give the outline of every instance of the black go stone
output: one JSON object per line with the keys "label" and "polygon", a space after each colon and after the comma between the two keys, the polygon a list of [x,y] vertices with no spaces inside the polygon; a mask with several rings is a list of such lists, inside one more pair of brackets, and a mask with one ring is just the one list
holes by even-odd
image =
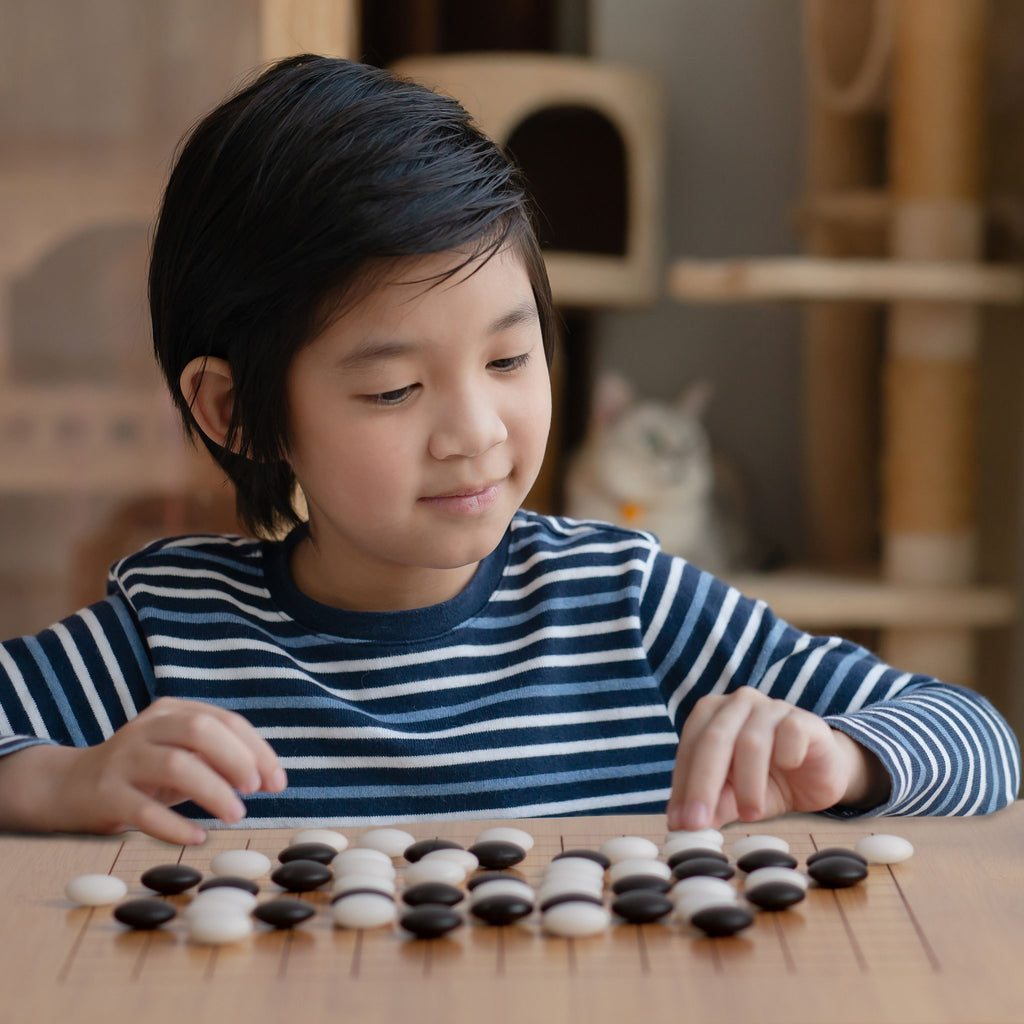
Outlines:
{"label": "black go stone", "polygon": [[669,867],[674,869],[677,865],[687,860],[699,858],[719,860],[724,863],[728,863],[728,857],[720,851],[701,848],[689,848],[677,852],[673,854],[666,860]]}
{"label": "black go stone", "polygon": [[599,851],[588,849],[570,849],[558,854],[552,858],[555,861],[569,857],[586,859],[591,860],[600,865],[606,870],[610,867],[611,861],[609,857]]}
{"label": "black go stone", "polygon": [[868,868],[865,862],[840,854],[834,854],[814,860],[808,867],[808,873],[820,887],[833,889],[849,887],[858,883],[868,875]]}
{"label": "black go stone", "polygon": [[202,880],[202,874],[195,868],[184,864],[174,863],[155,866],[143,872],[140,879],[143,885],[152,890],[165,895],[174,895],[182,893],[196,885]]}
{"label": "black go stone", "polygon": [[253,916],[262,922],[278,929],[286,929],[294,927],[313,917],[317,910],[312,904],[304,900],[288,897],[279,897],[267,901],[257,906],[252,912]]}
{"label": "black go stone", "polygon": [[658,893],[664,893],[668,891],[672,884],[669,880],[657,876],[638,874],[623,877],[616,880],[612,885],[613,892],[618,895],[637,890],[643,890]]}
{"label": "black go stone", "polygon": [[401,926],[417,938],[426,939],[439,937],[459,926],[463,922],[460,913],[449,906],[437,904],[423,904],[404,913],[400,919]]}
{"label": "black go stone", "polygon": [[272,881],[288,891],[297,892],[311,891],[318,888],[332,879],[333,873],[330,867],[318,861],[299,859],[281,864],[271,875]]}
{"label": "black go stone", "polygon": [[725,904],[717,906],[708,907],[695,914],[691,919],[691,923],[710,937],[724,937],[733,935],[749,926],[753,922],[754,916],[752,912],[742,906]]}
{"label": "black go stone", "polygon": [[517,844],[501,840],[486,840],[475,844],[469,847],[469,852],[476,856],[481,866],[487,869],[504,869],[509,868],[521,862],[526,856],[526,850]]}
{"label": "black go stone", "polygon": [[805,899],[805,892],[802,886],[782,881],[761,883],[745,893],[746,899],[764,911],[776,911],[783,910]]}
{"label": "black go stone", "polygon": [[474,916],[488,924],[501,926],[513,923],[529,915],[533,910],[533,902],[526,897],[510,894],[496,894],[475,901],[471,908],[471,912]]}
{"label": "black go stone", "polygon": [[404,858],[411,863],[418,861],[429,852],[440,849],[464,849],[459,843],[449,840],[438,838],[419,840],[407,847],[403,854]]}
{"label": "black go stone", "polygon": [[278,859],[282,864],[297,860],[310,860],[325,864],[330,864],[338,854],[337,848],[324,843],[310,842],[294,844],[281,851],[278,855]]}
{"label": "black go stone", "polygon": [[706,876],[729,879],[734,876],[735,870],[728,862],[712,857],[698,857],[685,860],[677,865],[672,869],[673,875],[677,880],[695,876]]}
{"label": "black go stone", "polygon": [[177,914],[174,906],[168,901],[152,897],[144,897],[129,900],[118,905],[113,912],[113,916],[120,922],[135,930],[151,930],[160,926],[173,918]]}
{"label": "black go stone", "polygon": [[817,861],[826,857],[833,856],[842,856],[860,861],[866,865],[868,861],[862,855],[853,849],[840,847],[829,847],[817,851],[809,855],[805,861],[808,867]]}
{"label": "black go stone", "polygon": [[259,885],[251,879],[234,876],[216,876],[203,882],[199,886],[198,891],[203,892],[215,888],[237,888],[255,895],[259,893],[260,889]]}
{"label": "black go stone", "polygon": [[510,878],[519,878],[519,874],[495,870],[491,870],[472,875],[465,883],[467,888],[472,891],[478,886],[487,882],[495,880],[507,880]]}
{"label": "black go stone", "polygon": [[604,903],[602,899],[590,893],[563,892],[548,898],[541,904],[540,908],[543,913],[550,909],[561,904],[571,902],[584,902],[603,907]]}
{"label": "black go stone", "polygon": [[426,903],[454,906],[463,900],[464,896],[460,889],[447,883],[435,881],[426,881],[415,885],[405,890],[402,896],[403,901],[410,906],[416,906]]}
{"label": "black go stone", "polygon": [[642,924],[653,922],[666,916],[673,908],[672,901],[660,893],[649,889],[636,889],[622,893],[614,900],[611,908],[614,913],[629,923]]}
{"label": "black go stone", "polygon": [[787,852],[775,849],[766,848],[752,851],[746,854],[736,862],[741,871],[748,873],[764,867],[775,866],[791,868],[795,868],[798,862],[796,857]]}

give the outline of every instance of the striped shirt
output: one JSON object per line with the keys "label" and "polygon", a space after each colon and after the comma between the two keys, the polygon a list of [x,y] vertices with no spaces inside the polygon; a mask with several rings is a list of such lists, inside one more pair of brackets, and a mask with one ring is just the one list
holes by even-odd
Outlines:
{"label": "striped shirt", "polygon": [[[873,813],[962,815],[994,811],[1015,798],[1021,773],[1018,743],[998,713],[976,693],[888,667],[867,651],[839,638],[806,635],[694,565],[661,552],[652,536],[608,526],[519,512],[499,545],[460,594],[439,606],[385,613],[352,612],[321,605],[298,591],[288,572],[288,555],[304,528],[279,543],[220,536],[194,536],[158,542],[112,567],[107,598],[42,632],[0,645],[0,754],[42,741],[81,746],[99,743],[160,695],[208,701],[244,714],[276,750],[290,778],[284,793],[248,795],[245,825],[358,824],[443,817],[493,818],[664,811],[681,724],[699,697],[748,686],[811,710],[876,753],[892,778],[890,799]],[[209,814],[187,803],[182,810],[205,821]]]}

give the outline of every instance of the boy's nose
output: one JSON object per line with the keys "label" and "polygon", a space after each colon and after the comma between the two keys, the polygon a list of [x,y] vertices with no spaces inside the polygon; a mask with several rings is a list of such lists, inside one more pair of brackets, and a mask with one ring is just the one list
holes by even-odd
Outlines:
{"label": "boy's nose", "polygon": [[505,441],[508,435],[504,421],[498,410],[482,395],[466,394],[447,398],[440,407],[435,428],[430,439],[429,450],[432,457],[439,460],[454,457],[474,457]]}

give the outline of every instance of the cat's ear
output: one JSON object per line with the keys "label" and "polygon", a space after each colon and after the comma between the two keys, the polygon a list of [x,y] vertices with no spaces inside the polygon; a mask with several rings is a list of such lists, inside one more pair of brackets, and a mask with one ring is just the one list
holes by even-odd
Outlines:
{"label": "cat's ear", "polygon": [[699,380],[684,391],[676,400],[676,407],[685,414],[698,420],[703,417],[709,406],[714,394],[714,386],[709,380]]}
{"label": "cat's ear", "polygon": [[593,427],[606,427],[615,422],[632,404],[634,397],[632,385],[623,377],[617,373],[609,372],[601,375],[596,382],[592,399],[590,420]]}

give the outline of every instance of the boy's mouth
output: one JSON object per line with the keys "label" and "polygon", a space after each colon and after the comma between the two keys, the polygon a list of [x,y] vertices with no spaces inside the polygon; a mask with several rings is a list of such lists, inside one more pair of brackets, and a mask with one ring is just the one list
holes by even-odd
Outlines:
{"label": "boy's mouth", "polygon": [[454,515],[472,515],[488,511],[497,502],[504,481],[500,480],[482,485],[467,485],[439,494],[420,498],[419,502],[439,511]]}

